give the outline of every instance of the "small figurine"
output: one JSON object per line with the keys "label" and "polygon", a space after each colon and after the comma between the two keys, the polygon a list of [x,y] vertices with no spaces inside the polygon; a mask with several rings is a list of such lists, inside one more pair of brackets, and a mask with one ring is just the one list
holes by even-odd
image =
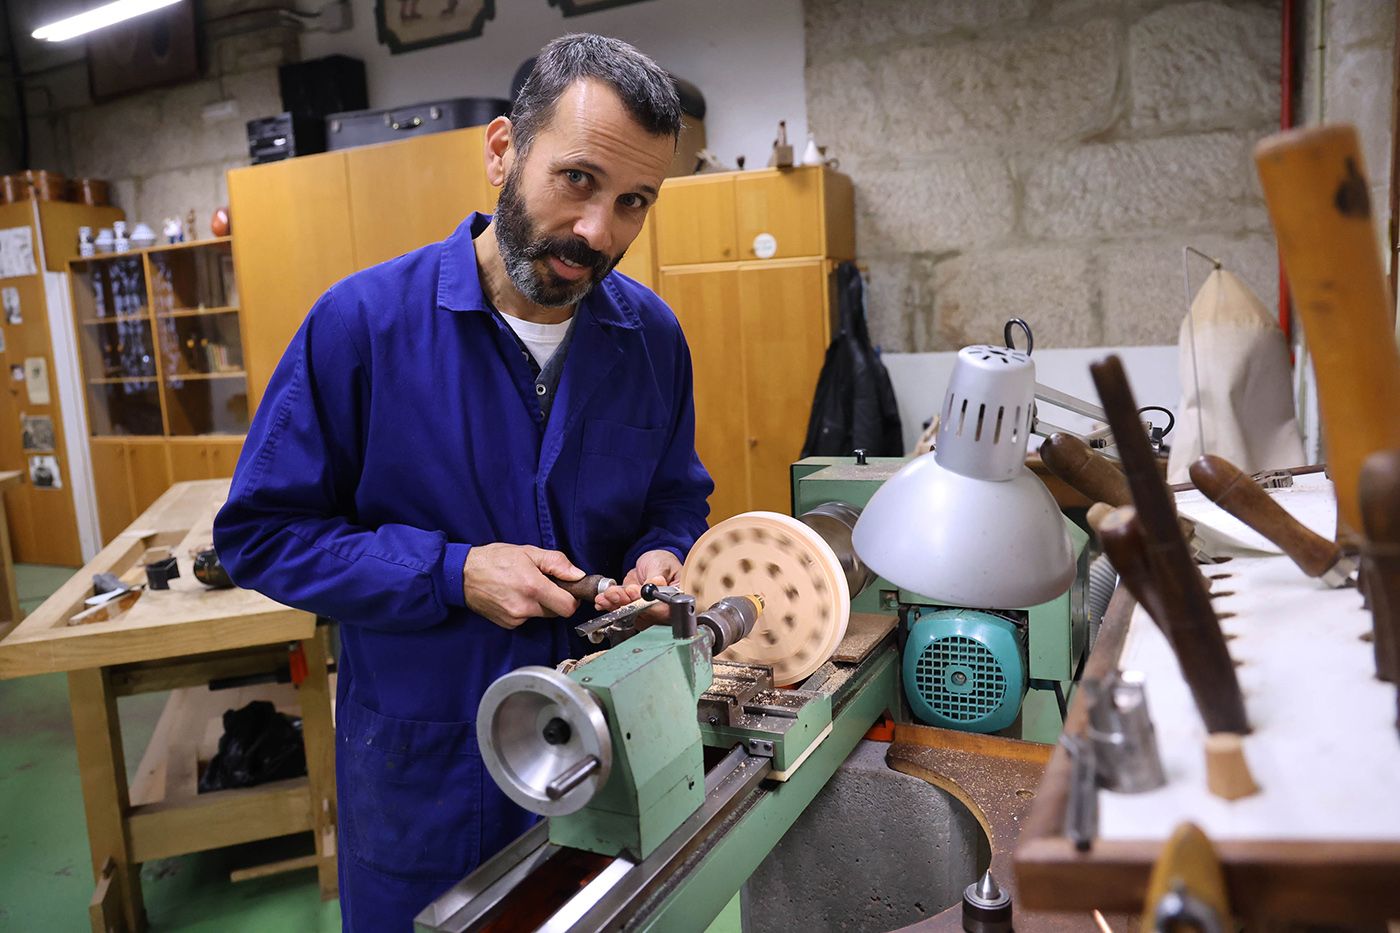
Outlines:
{"label": "small figurine", "polygon": [[182,224],[178,217],[169,217],[164,219],[162,229],[163,235],[165,236],[167,243],[172,244],[183,242],[185,238]]}
{"label": "small figurine", "polygon": [[192,207],[187,214],[185,222],[185,236],[187,240],[192,241],[196,240],[196,212]]}

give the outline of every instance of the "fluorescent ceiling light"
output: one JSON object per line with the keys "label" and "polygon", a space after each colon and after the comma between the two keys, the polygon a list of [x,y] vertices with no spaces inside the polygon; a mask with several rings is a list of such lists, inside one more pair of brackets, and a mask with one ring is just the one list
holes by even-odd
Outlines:
{"label": "fluorescent ceiling light", "polygon": [[38,28],[32,34],[32,38],[54,42],[66,41],[129,19],[173,5],[181,0],[114,0],[87,11]]}

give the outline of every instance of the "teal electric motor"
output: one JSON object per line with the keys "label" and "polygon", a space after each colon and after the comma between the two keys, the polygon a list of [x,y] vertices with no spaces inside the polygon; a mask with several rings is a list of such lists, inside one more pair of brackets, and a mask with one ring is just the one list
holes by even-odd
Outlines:
{"label": "teal electric motor", "polygon": [[1009,727],[1016,719],[1028,686],[1026,626],[993,611],[961,608],[919,608],[909,610],[909,634],[903,657],[903,681],[905,693],[915,716],[921,721],[939,727],[979,733],[994,733]]}

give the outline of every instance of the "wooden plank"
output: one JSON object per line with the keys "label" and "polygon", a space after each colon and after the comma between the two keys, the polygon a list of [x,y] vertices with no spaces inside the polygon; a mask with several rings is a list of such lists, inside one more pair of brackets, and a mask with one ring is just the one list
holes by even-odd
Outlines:
{"label": "wooden plank", "polygon": [[896,627],[898,619],[895,615],[872,613],[851,613],[846,634],[833,655],[832,660],[840,663],[857,664],[862,660]]}
{"label": "wooden plank", "polygon": [[0,475],[0,640],[18,624],[22,617],[14,568],[14,560],[3,496],[3,490],[17,487],[20,483],[21,475],[19,471],[2,471]]}
{"label": "wooden plank", "polygon": [[118,696],[124,696],[204,685],[214,680],[242,677],[283,670],[287,667],[287,649],[280,644],[272,647],[259,647],[202,655],[177,662],[164,659],[114,667],[111,672],[112,685]]}
{"label": "wooden plank", "polygon": [[129,805],[125,764],[115,697],[110,689],[105,672],[100,670],[82,670],[69,673],[69,690],[75,742],[85,809],[94,880],[99,882],[109,859],[113,864],[112,883],[118,890],[122,903],[122,914],[127,930],[138,931],[145,929],[145,912],[139,874],[140,858],[134,856],[125,831],[125,816]]}
{"label": "wooden plank", "polygon": [[323,901],[334,897],[338,894],[337,856],[338,852],[335,759],[335,742],[327,658],[330,652],[328,626],[317,626],[315,636],[302,642],[307,664],[307,676],[298,690],[309,781],[317,857],[318,881]]}
{"label": "wooden plank", "polygon": [[114,885],[115,863],[109,858],[101,870],[97,884],[89,904],[89,917],[93,933],[117,933],[122,927],[121,903],[119,889]]}
{"label": "wooden plank", "polygon": [[230,872],[230,882],[240,882],[308,868],[316,867],[320,861],[319,857],[313,854],[271,862],[245,869],[237,869]]}
{"label": "wooden plank", "polygon": [[306,776],[248,788],[227,790],[198,795],[192,800],[167,801],[133,808],[129,818],[129,833],[133,860],[142,862],[269,838],[313,829],[314,823],[309,802],[310,788]]}

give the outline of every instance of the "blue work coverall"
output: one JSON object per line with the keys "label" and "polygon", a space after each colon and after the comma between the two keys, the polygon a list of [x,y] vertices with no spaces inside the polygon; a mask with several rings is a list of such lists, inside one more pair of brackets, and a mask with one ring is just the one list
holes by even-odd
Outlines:
{"label": "blue work coverall", "polygon": [[256,413],[213,537],[219,553],[236,583],[342,623],[337,694],[337,755],[340,891],[344,928],[374,932],[406,929],[417,911],[533,824],[534,816],[508,801],[482,766],[474,723],[481,694],[494,679],[522,665],[553,665],[581,649],[566,619],[533,619],[510,632],[465,607],[462,567],[472,545],[500,542],[561,550],[583,569],[620,578],[645,550],[668,549],[682,559],[705,527],[711,480],[695,453],[690,354],[675,316],[650,290],[614,271],[580,303],[558,390],[546,423],[529,361],[482,291],[472,240],[487,227],[489,216],[474,213],[447,239],[351,276],[333,286],[312,308],[279,364]]}

